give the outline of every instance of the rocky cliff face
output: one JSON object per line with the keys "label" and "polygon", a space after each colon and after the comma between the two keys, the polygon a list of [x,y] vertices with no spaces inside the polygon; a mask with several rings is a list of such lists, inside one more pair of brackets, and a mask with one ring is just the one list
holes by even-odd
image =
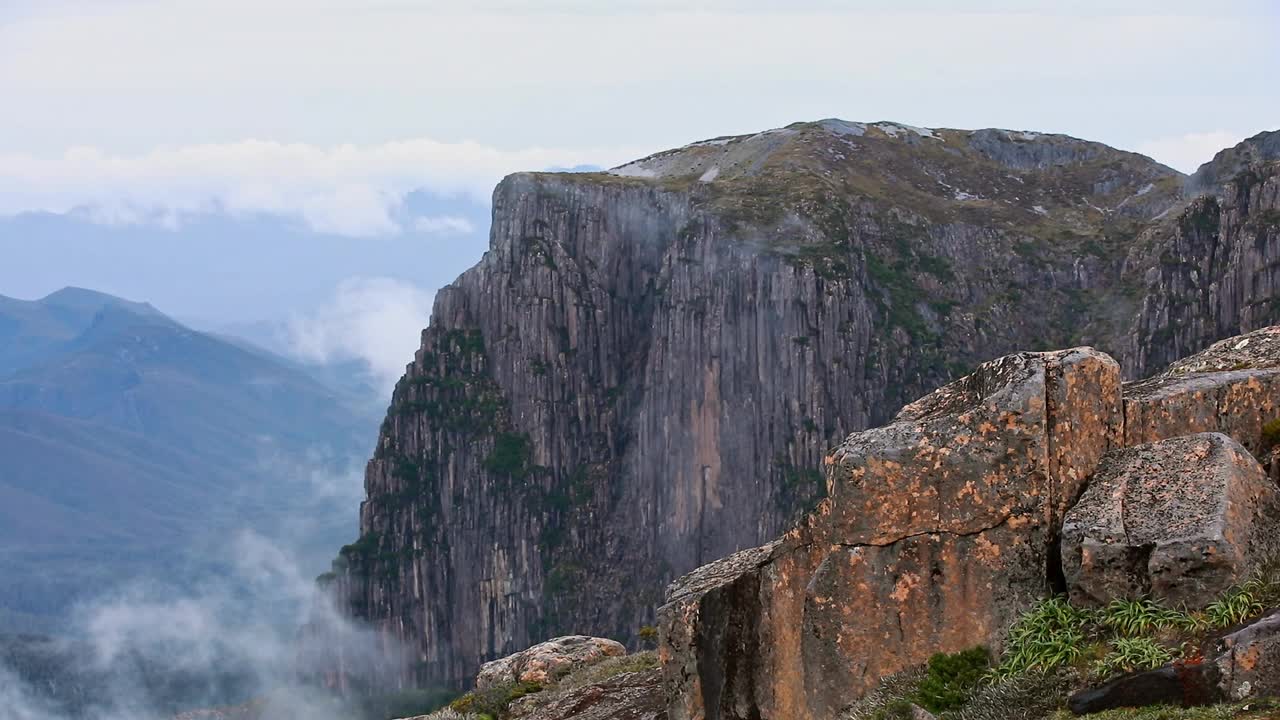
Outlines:
{"label": "rocky cliff face", "polygon": [[1280,132],[1262,133],[1236,147],[1222,151],[1186,182],[1191,202],[1165,214],[1141,234],[1125,261],[1125,275],[1140,280],[1141,300],[1137,318],[1121,345],[1116,348],[1130,377],[1142,377],[1221,338],[1264,327],[1275,320],[1280,304],[1280,164]]}
{"label": "rocky cliff face", "polygon": [[[1277,258],[1277,168],[1271,136],[1260,136],[1196,178],[1210,196],[1189,201],[1187,178],[1144,157],[1061,136],[991,130],[959,131],[823,120],[754,135],[705,141],[598,174],[515,174],[496,188],[491,248],[480,263],[440,293],[420,349],[397,388],[367,474],[360,538],[336,560],[334,588],[355,613],[405,645],[413,659],[400,681],[466,683],[481,663],[567,631],[626,638],[653,619],[664,585],[683,571],[778,535],[827,493],[821,469],[825,452],[850,432],[883,423],[903,404],[1006,352],[1088,343],[1116,353],[1127,375],[1138,376],[1232,331],[1272,322],[1270,258]],[[1057,518],[1066,490],[1047,490],[1040,513]],[[957,525],[957,542],[978,542]]]}

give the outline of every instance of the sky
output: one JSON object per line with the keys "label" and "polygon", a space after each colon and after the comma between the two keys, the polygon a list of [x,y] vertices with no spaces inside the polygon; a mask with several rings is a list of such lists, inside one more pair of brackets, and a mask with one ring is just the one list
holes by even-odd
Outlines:
{"label": "sky", "polygon": [[1270,0],[1084,0],[1070,3],[1032,0],[788,0],[469,0],[1,0],[0,10],[0,252],[0,294],[31,298],[73,283],[153,302],[176,315],[213,326],[320,319],[353,287],[387,287],[416,303],[399,314],[422,322],[422,300],[477,260],[487,245],[487,203],[493,184],[509,172],[584,165],[608,166],[687,142],[828,117],[940,127],[997,127],[1066,133],[1145,153],[1186,173],[1244,137],[1279,126],[1280,4]]}

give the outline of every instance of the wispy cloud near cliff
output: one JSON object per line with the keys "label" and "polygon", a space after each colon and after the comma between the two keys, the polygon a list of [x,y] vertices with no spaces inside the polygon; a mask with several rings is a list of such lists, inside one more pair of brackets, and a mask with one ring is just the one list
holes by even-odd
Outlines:
{"label": "wispy cloud near cliff", "polygon": [[362,278],[349,278],[340,283],[332,299],[313,313],[295,315],[287,327],[287,341],[294,355],[307,360],[326,363],[359,360],[367,365],[385,400],[419,345],[420,332],[428,323],[434,294],[409,283],[389,278]]}

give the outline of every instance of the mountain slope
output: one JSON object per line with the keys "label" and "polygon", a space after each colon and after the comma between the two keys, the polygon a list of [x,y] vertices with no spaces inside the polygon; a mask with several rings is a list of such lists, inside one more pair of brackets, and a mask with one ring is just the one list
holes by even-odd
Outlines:
{"label": "mountain slope", "polygon": [[[138,576],[158,575],[174,583],[212,570],[212,561],[192,556],[207,545],[223,544],[239,528],[274,529],[291,509],[313,507],[312,490],[302,480],[306,472],[326,468],[335,473],[363,451],[374,420],[354,409],[346,396],[328,389],[300,369],[271,357],[183,327],[149,306],[70,288],[35,302],[0,298],[0,324],[10,330],[0,350],[7,371],[0,379],[0,575],[25,578],[0,590],[0,607],[13,613],[53,619],[77,600]],[[318,519],[320,536],[306,539],[313,547],[336,536],[331,508]]]}
{"label": "mountain slope", "polygon": [[163,317],[148,305],[130,302],[92,291],[78,288],[66,288],[50,295],[38,302],[21,301],[0,296],[0,377],[4,377],[22,367],[38,361],[46,354],[54,351],[80,334],[98,313],[108,307],[120,307],[139,317],[159,319]]}
{"label": "mountain slope", "polygon": [[[1254,314],[1235,313],[1236,297],[1211,289],[1197,302],[1217,309],[1218,323],[1192,328],[1185,317],[1160,310],[1192,300],[1184,276],[1199,262],[1195,288],[1221,288],[1216,278],[1268,271],[1263,261],[1280,241],[1264,220],[1274,208],[1275,163],[1264,159],[1248,166],[1268,179],[1252,185],[1239,223],[1198,216],[1184,176],[1147,158],[1067,136],[992,130],[939,130],[827,120],[752,135],[703,141],[601,173],[513,175],[495,189],[491,248],[479,264],[439,293],[422,345],[397,388],[368,472],[359,540],[339,555],[337,591],[360,616],[409,646],[411,681],[465,683],[479,664],[563,631],[627,638],[652,619],[664,585],[684,570],[774,537],[826,491],[819,469],[826,451],[850,432],[886,422],[899,407],[991,358],[1016,351],[1091,344],[1120,355],[1130,376],[1146,375],[1173,352],[1277,317],[1263,292]],[[1202,258],[1203,246],[1186,246],[1189,230],[1212,236],[1214,247],[1266,249],[1228,262]],[[1228,197],[1240,181],[1238,175],[1212,192]]]}

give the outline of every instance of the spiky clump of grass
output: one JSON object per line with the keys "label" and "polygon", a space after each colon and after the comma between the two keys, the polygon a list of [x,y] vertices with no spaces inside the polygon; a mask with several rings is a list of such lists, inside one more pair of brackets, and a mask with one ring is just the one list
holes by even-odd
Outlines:
{"label": "spiky clump of grass", "polygon": [[1112,675],[1140,670],[1150,670],[1158,668],[1173,661],[1180,652],[1171,649],[1149,637],[1120,637],[1110,643],[1110,651],[1094,665],[1094,673],[1101,677],[1108,677]]}
{"label": "spiky clump of grass", "polygon": [[1144,598],[1132,600],[1118,599],[1111,602],[1097,614],[1097,621],[1103,628],[1123,637],[1131,638],[1151,635],[1159,631],[1189,628],[1194,624],[1188,613],[1184,611],[1167,608],[1149,599]]}
{"label": "spiky clump of grass", "polygon": [[1156,667],[1183,656],[1182,647],[1195,645],[1191,641],[1202,634],[1240,624],[1280,605],[1280,559],[1265,564],[1246,581],[1229,589],[1201,611],[1189,612],[1184,608],[1169,608],[1149,598],[1116,600],[1097,610],[1074,607],[1061,595],[1045,600],[1019,618],[1010,630],[1000,662],[987,676],[990,682],[999,682],[1031,673],[1046,674],[1067,666],[1091,667],[1094,673],[1105,677],[1119,672]]}
{"label": "spiky clump of grass", "polygon": [[1205,608],[1204,615],[1210,626],[1221,628],[1233,626],[1261,613],[1266,609],[1268,601],[1275,603],[1278,583],[1259,572],[1244,584],[1230,590]]}
{"label": "spiky clump of grass", "polygon": [[1019,618],[1010,630],[1000,664],[989,673],[989,680],[1000,681],[1029,673],[1044,674],[1078,661],[1084,653],[1088,640],[1087,628],[1096,618],[1092,611],[1071,606],[1065,597],[1058,596],[1045,600]]}

